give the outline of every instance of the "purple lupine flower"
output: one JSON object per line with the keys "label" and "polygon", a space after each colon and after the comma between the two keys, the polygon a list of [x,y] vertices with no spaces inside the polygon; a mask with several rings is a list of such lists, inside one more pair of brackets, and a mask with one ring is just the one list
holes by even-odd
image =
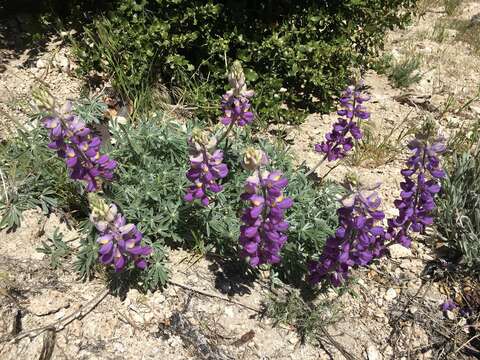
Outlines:
{"label": "purple lupine flower", "polygon": [[100,235],[96,241],[100,245],[99,252],[99,258],[100,262],[107,265],[112,264],[117,272],[122,271],[129,262],[133,262],[136,267],[143,270],[149,265],[145,257],[152,253],[152,247],[141,245],[143,234],[137,229],[136,225],[127,223],[125,218],[118,210],[115,204],[107,205],[101,197],[89,196],[90,203],[92,210],[90,218]]}
{"label": "purple lupine flower", "polygon": [[209,144],[207,136],[205,133],[198,130],[194,130],[192,136],[189,140],[190,150],[190,168],[186,174],[187,178],[193,183],[188,189],[184,197],[184,201],[191,202],[198,199],[203,206],[208,206],[210,202],[208,191],[217,193],[223,190],[223,186],[218,184],[218,180],[226,177],[228,173],[228,169],[226,164],[222,163],[223,159],[223,151],[219,150],[211,150],[215,145],[214,141]]}
{"label": "purple lupine flower", "polygon": [[381,200],[377,193],[373,191],[378,185],[368,190],[358,190],[348,197],[342,200],[342,207],[337,210],[339,221],[339,226],[334,236],[330,236],[327,240],[322,253],[318,261],[313,261],[308,264],[309,280],[313,285],[326,278],[334,286],[340,286],[348,277],[350,268],[354,266],[364,266],[385,253],[384,236],[384,228],[376,224],[384,218],[384,213],[378,210]]}
{"label": "purple lupine flower", "polygon": [[72,179],[86,182],[86,190],[91,193],[100,189],[100,180],[109,181],[113,179],[114,173],[117,163],[106,155],[100,155],[101,139],[93,134],[92,132],[78,116],[71,114],[71,103],[67,102],[60,113],[55,112],[43,120],[44,125],[49,131],[49,136],[51,141],[48,145],[49,148],[57,151],[58,156],[64,159],[69,170],[69,174]]}
{"label": "purple lupine flower", "polygon": [[433,144],[429,144],[425,139],[416,138],[409,143],[409,147],[414,153],[406,162],[407,168],[400,171],[405,180],[399,184],[401,188],[400,198],[394,201],[395,206],[400,214],[396,217],[388,220],[388,229],[386,238],[391,241],[396,242],[406,247],[410,247],[411,243],[410,231],[419,233],[423,233],[427,226],[432,225],[433,221],[432,212],[436,206],[434,198],[436,194],[440,192],[441,188],[439,179],[445,177],[445,173],[440,167],[440,163],[438,155],[444,152],[446,148],[441,140],[436,140]]}
{"label": "purple lupine flower", "polygon": [[339,100],[341,109],[336,112],[340,116],[334,124],[331,132],[325,134],[325,141],[314,146],[315,151],[324,154],[324,159],[331,161],[343,158],[354,146],[354,140],[360,140],[363,136],[356,119],[366,120],[371,116],[363,104],[370,99],[367,95],[361,93],[360,89],[363,85],[363,82],[359,82],[356,86],[349,86],[342,94]]}
{"label": "purple lupine flower", "polygon": [[230,85],[232,86],[232,89],[226,92],[222,97],[221,107],[222,111],[222,115],[219,120],[225,125],[231,125],[229,126],[237,125],[241,127],[253,123],[254,115],[251,109],[250,99],[255,93],[251,90],[247,90],[246,87],[245,76],[241,64],[237,61],[235,61],[232,66],[228,76]]}
{"label": "purple lupine flower", "polygon": [[459,306],[451,299],[446,299],[440,306],[441,310],[444,311],[444,312],[453,310],[457,308]]}
{"label": "purple lupine flower", "polygon": [[[240,236],[239,241],[243,249],[241,253],[241,257],[248,258],[250,265],[254,267],[264,264],[273,264],[277,263],[281,260],[280,251],[288,239],[285,233],[290,225],[284,219],[285,211],[293,205],[292,199],[283,196],[283,191],[289,182],[279,171],[265,172],[261,173],[258,168],[252,176],[248,177],[245,184],[245,191],[240,197],[249,203],[248,207],[244,209],[241,218],[243,224],[240,228]],[[264,158],[263,156],[258,156],[258,160]],[[259,160],[258,167],[262,164]]]}

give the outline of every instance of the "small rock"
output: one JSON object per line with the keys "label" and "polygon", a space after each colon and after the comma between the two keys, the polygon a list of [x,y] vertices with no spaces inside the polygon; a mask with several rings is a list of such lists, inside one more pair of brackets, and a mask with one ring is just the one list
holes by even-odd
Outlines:
{"label": "small rock", "polygon": [[61,54],[58,54],[55,58],[55,63],[56,67],[60,68],[63,72],[68,72],[70,68],[70,63],[68,59],[65,55]]}
{"label": "small rock", "polygon": [[480,106],[472,105],[470,105],[470,110],[476,114],[476,115],[480,115]]}
{"label": "small rock", "polygon": [[412,306],[409,308],[409,312],[412,314],[415,314],[418,310],[418,308],[414,306]]}
{"label": "small rock", "polygon": [[367,359],[370,360],[381,360],[382,358],[382,356],[374,345],[369,345],[366,351]]}
{"label": "small rock", "polygon": [[296,335],[297,334],[292,334],[294,335],[290,336],[288,340],[289,342],[290,343],[294,345],[298,343],[299,340],[298,339]]}
{"label": "small rock", "polygon": [[116,116],[112,118],[114,119],[113,120],[120,124],[124,125],[128,123],[128,121],[126,117],[122,116]]}
{"label": "small rock", "polygon": [[399,244],[394,244],[388,247],[392,260],[393,259],[406,258],[412,257],[413,255],[411,251],[411,249],[405,247]]}
{"label": "small rock", "polygon": [[391,288],[389,288],[386,292],[384,296],[384,299],[387,301],[391,301],[397,297],[397,293],[396,293],[395,289]]}
{"label": "small rock", "polygon": [[42,59],[38,59],[36,63],[36,68],[41,69],[42,69],[47,67],[47,63],[46,61]]}
{"label": "small rock", "polygon": [[427,261],[433,261],[434,259],[431,255],[427,254],[421,254],[420,257],[420,259]]}
{"label": "small rock", "polygon": [[446,312],[446,317],[450,320],[454,320],[456,318],[456,314],[452,311],[448,310]]}

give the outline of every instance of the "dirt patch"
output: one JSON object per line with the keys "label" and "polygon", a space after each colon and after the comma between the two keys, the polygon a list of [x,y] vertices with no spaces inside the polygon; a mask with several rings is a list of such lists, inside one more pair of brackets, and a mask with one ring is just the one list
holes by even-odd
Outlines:
{"label": "dirt patch", "polygon": [[75,65],[72,59],[69,48],[65,44],[63,38],[59,36],[54,36],[49,39],[43,52],[33,55],[31,49],[24,50],[21,54],[7,48],[0,49],[0,139],[15,133],[18,124],[26,125],[27,129],[30,125],[29,120],[33,112],[31,101],[31,88],[40,85],[45,86],[61,101],[78,98],[82,87],[82,81],[74,76],[73,70]]}

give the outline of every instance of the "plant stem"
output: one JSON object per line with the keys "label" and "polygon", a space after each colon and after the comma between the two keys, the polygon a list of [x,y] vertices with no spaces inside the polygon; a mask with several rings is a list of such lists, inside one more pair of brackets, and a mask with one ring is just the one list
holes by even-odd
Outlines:
{"label": "plant stem", "polygon": [[233,118],[227,129],[224,133],[219,139],[217,142],[217,146],[226,138],[231,131],[233,127],[235,122]]}
{"label": "plant stem", "polygon": [[318,167],[322,165],[325,160],[327,159],[327,155],[325,155],[309,172],[307,172],[305,176],[307,177],[313,173]]}

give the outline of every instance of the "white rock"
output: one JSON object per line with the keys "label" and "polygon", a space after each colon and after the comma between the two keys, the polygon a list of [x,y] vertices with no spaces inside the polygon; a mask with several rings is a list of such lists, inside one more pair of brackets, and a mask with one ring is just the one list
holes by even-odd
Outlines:
{"label": "white rock", "polygon": [[390,252],[391,259],[408,258],[413,256],[411,249],[405,247],[399,244],[394,244],[388,247],[388,248]]}
{"label": "white rock", "polygon": [[366,351],[367,359],[370,360],[380,360],[383,358],[375,346],[371,345],[369,345]]}
{"label": "white rock", "polygon": [[454,320],[456,318],[456,314],[453,311],[447,310],[446,313],[447,318],[451,320]]}
{"label": "white rock", "polygon": [[480,115],[480,106],[472,105],[470,105],[470,109],[473,110],[471,111],[478,115]]}
{"label": "white rock", "polygon": [[391,301],[397,297],[397,294],[395,290],[396,289],[390,288],[386,291],[384,298],[387,301]]}
{"label": "white rock", "polygon": [[47,67],[47,63],[46,61],[42,59],[38,59],[36,63],[36,68],[41,69],[42,69]]}
{"label": "white rock", "polygon": [[112,119],[115,121],[120,124],[124,125],[127,124],[128,121],[126,117],[122,116],[116,116]]}
{"label": "white rock", "polygon": [[65,55],[61,54],[57,54],[57,55],[55,58],[55,65],[59,68],[64,72],[68,72],[70,68],[70,63],[68,59]]}

